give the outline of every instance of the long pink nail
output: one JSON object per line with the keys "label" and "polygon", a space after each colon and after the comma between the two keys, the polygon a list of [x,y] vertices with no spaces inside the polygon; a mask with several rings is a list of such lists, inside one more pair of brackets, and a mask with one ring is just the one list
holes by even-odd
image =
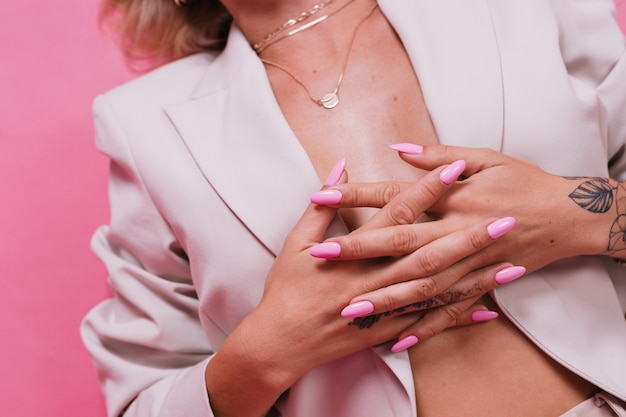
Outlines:
{"label": "long pink nail", "polygon": [[440,179],[444,184],[449,185],[456,181],[461,174],[462,174],[466,167],[466,162],[463,160],[459,160],[454,162],[444,169],[440,174]]}
{"label": "long pink nail", "polygon": [[325,242],[316,245],[310,248],[309,252],[312,257],[327,259],[339,257],[341,254],[341,247],[338,243],[334,242]]}
{"label": "long pink nail", "polygon": [[369,301],[360,301],[349,305],[344,308],[341,313],[341,316],[345,318],[351,318],[362,317],[372,313],[374,310],[374,305]]}
{"label": "long pink nail", "polygon": [[322,190],[315,193],[311,195],[310,200],[312,202],[319,205],[332,205],[339,204],[343,198],[341,191],[337,190]]}
{"label": "long pink nail", "polygon": [[515,226],[516,222],[515,218],[511,217],[506,217],[495,221],[488,226],[487,229],[489,235],[493,240],[497,239],[505,234],[511,230]]}
{"label": "long pink nail", "polygon": [[402,339],[397,342],[392,346],[391,351],[395,353],[405,350],[413,346],[418,343],[418,339],[415,335],[411,335]]}
{"label": "long pink nail", "polygon": [[325,185],[328,186],[336,185],[339,181],[345,169],[346,163],[346,159],[342,158],[333,168],[330,172],[325,182]]}
{"label": "long pink nail", "polygon": [[495,279],[496,283],[501,284],[505,284],[510,282],[522,276],[526,273],[526,268],[522,266],[513,266],[506,268],[499,271],[495,274]]}
{"label": "long pink nail", "polygon": [[471,320],[474,322],[480,322],[492,320],[498,317],[500,315],[496,312],[487,310],[475,310],[471,315]]}
{"label": "long pink nail", "polygon": [[423,153],[423,147],[419,145],[410,143],[398,143],[400,144],[396,144],[390,145],[390,148],[399,152],[409,154],[419,154]]}

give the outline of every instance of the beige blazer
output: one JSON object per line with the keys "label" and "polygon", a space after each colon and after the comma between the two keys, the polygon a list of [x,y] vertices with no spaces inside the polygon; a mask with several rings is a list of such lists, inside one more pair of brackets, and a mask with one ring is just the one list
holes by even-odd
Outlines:
{"label": "beige blazer", "polygon": [[[218,55],[200,54],[174,62],[97,98],[94,107],[98,149],[111,158],[110,193],[112,221],[94,234],[93,249],[106,265],[114,297],[93,309],[83,322],[82,336],[95,361],[111,416],[115,416],[132,401],[126,416],[212,416],[202,377],[207,362],[241,320],[255,307],[262,293],[264,278],[287,234],[321,183],[307,156],[281,114],[262,65],[237,27],[233,27],[225,51]],[[626,66],[624,39],[614,21],[611,1],[557,0],[380,0],[380,7],[401,37],[423,87],[425,99],[441,143],[473,147],[488,147],[531,160],[549,172],[562,175],[607,176],[607,162],[626,142]],[[613,269],[611,278],[600,258],[568,258],[497,290],[494,297],[504,312],[529,338],[555,360],[614,395],[626,400],[626,326],[618,295],[626,296],[626,269]],[[292,388],[288,399],[278,404],[284,416],[313,417],[415,416],[415,397],[407,353],[392,353],[383,345],[315,369]],[[625,156],[615,164],[611,175],[626,179]]]}

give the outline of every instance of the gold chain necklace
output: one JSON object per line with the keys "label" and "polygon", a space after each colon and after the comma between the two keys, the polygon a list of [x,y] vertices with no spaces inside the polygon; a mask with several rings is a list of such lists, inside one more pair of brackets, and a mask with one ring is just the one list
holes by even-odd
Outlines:
{"label": "gold chain necklace", "polygon": [[354,42],[356,38],[358,31],[361,26],[373,13],[378,7],[377,3],[371,10],[356,26],[349,44],[348,50],[341,73],[336,84],[335,89],[331,92],[325,94],[319,99],[314,98],[310,91],[306,86],[299,78],[286,68],[278,63],[261,58],[262,62],[267,65],[272,66],[284,72],[288,75],[306,91],[312,101],[318,105],[327,109],[335,108],[339,103],[339,99],[338,95],[340,87],[342,83]]}
{"label": "gold chain necklace", "polygon": [[326,1],[316,4],[310,9],[293,18],[291,18],[267,34],[263,39],[256,43],[252,46],[256,53],[260,53],[275,36],[281,32],[309,18],[321,10],[328,5],[332,4],[335,0],[326,0]]}
{"label": "gold chain necklace", "polygon": [[326,20],[332,16],[340,12],[356,0],[349,0],[337,9],[310,22],[304,24],[291,30],[284,35],[280,37],[276,38],[275,35],[270,38],[265,42],[261,45],[257,47],[256,44],[253,47],[258,56],[266,49],[270,46],[280,41],[305,30],[309,29]]}

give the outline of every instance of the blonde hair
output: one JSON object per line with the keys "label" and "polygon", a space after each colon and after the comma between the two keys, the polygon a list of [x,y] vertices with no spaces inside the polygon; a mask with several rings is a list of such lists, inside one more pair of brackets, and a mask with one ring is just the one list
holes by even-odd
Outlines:
{"label": "blonde hair", "polygon": [[149,69],[191,54],[206,51],[219,51],[223,49],[232,18],[227,11],[218,0],[190,0],[179,7],[175,5],[174,0],[103,0],[100,10],[100,24],[111,30],[128,61],[134,68],[142,70]]}

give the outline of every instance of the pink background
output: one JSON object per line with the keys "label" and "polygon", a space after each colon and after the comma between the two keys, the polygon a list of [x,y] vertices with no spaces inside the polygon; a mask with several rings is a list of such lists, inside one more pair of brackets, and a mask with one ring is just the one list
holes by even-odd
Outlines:
{"label": "pink background", "polygon": [[[2,204],[0,256],[0,416],[81,416],[100,417],[104,415],[103,404],[89,357],[84,350],[78,334],[79,322],[90,307],[108,296],[103,268],[90,252],[89,241],[94,229],[108,219],[106,192],[107,161],[94,150],[90,106],[95,95],[135,76],[127,70],[118,52],[96,28],[97,0],[0,1],[0,200]],[[626,27],[626,0],[619,0],[621,25]]]}

